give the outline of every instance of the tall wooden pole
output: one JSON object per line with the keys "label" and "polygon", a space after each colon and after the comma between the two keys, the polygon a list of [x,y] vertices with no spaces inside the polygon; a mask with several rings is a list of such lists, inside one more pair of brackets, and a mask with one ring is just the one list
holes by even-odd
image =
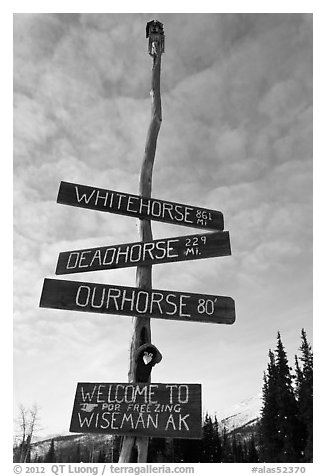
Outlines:
{"label": "tall wooden pole", "polygon": [[[151,118],[146,141],[145,151],[140,174],[139,195],[150,199],[152,190],[152,176],[157,140],[162,120],[160,85],[161,61],[161,55],[164,49],[164,36],[163,34],[160,42],[160,35],[158,34],[149,39],[150,48],[149,52],[153,58],[153,63],[151,85],[151,93],[152,101]],[[133,318],[133,332],[130,349],[130,365],[128,378],[130,382],[137,382],[137,372],[136,351],[142,345],[151,343],[151,337],[150,318],[146,316]],[[127,436],[124,437],[119,459],[119,462],[135,462],[142,463],[147,462],[148,444],[148,437],[137,437]],[[136,284],[139,288],[148,290],[152,289],[152,266],[138,266],[136,274]],[[140,241],[151,241],[153,238],[150,220],[140,220]],[[150,375],[146,380],[150,383]]]}

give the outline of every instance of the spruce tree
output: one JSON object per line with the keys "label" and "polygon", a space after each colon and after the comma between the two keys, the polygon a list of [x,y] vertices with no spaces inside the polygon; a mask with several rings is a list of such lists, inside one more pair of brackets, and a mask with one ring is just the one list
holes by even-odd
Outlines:
{"label": "spruce tree", "polygon": [[213,425],[213,462],[221,462],[222,456],[221,440],[220,438],[219,431],[219,427],[217,419],[215,414]]}
{"label": "spruce tree", "polygon": [[289,366],[287,356],[281,338],[280,333],[277,334],[277,345],[275,353],[269,351],[269,362],[267,371],[264,375],[263,394],[263,404],[260,428],[261,432],[262,460],[269,462],[300,462],[300,424],[298,412],[298,407],[292,383],[291,369]]}
{"label": "spruce tree", "polygon": [[242,445],[241,440],[238,440],[235,433],[233,433],[232,436],[232,442],[231,446],[232,450],[232,462],[240,463],[244,462],[243,446]]}
{"label": "spruce tree", "polygon": [[203,427],[203,432],[201,458],[201,462],[213,462],[214,446],[214,433],[212,420],[210,416],[206,413],[204,422]]}
{"label": "spruce tree", "polygon": [[243,451],[243,462],[248,463],[248,448],[247,443],[245,437],[242,441]]}
{"label": "spruce tree", "polygon": [[300,424],[298,414],[298,407],[292,383],[292,377],[287,357],[281,338],[280,333],[278,333],[277,340],[276,356],[277,376],[277,390],[276,394],[277,408],[276,418],[279,436],[283,441],[283,447],[278,456],[279,462],[300,462],[300,444],[299,440]]}
{"label": "spruce tree", "polygon": [[82,460],[81,452],[81,448],[80,441],[78,441],[76,446],[75,449],[74,454],[70,457],[71,462],[76,463],[80,463]]}
{"label": "spruce tree", "polygon": [[231,446],[232,450],[232,462],[238,462],[237,445],[237,443],[236,438],[234,433],[233,432],[232,438],[232,442]]}
{"label": "spruce tree", "polygon": [[295,369],[296,373],[295,390],[295,394],[298,406],[298,411],[299,425],[300,423],[299,430],[299,443],[300,457],[300,461],[305,462],[305,449],[307,441],[307,430],[306,425],[302,416],[301,407],[301,394],[303,378],[303,373],[301,369],[299,364],[297,355],[295,355]]}
{"label": "spruce tree", "polygon": [[307,341],[306,332],[302,328],[301,335],[301,344],[300,348],[301,354],[299,358],[302,364],[302,369],[300,366],[296,355],[296,395],[298,403],[299,414],[299,418],[301,425],[301,432],[300,437],[302,461],[307,462],[312,462],[313,456],[313,355],[311,347]]}
{"label": "spruce tree", "polygon": [[249,446],[247,454],[247,462],[251,463],[258,462],[259,462],[258,454],[256,448],[255,442],[254,435],[252,434],[249,441]]}
{"label": "spruce tree", "polygon": [[222,440],[222,455],[221,462],[225,463],[230,462],[234,461],[233,460],[232,450],[229,437],[228,438],[227,432],[225,427],[223,427]]}
{"label": "spruce tree", "polygon": [[241,440],[239,439],[237,442],[237,462],[245,462],[245,459],[244,448]]}
{"label": "spruce tree", "polygon": [[51,442],[49,449],[45,457],[44,462],[47,463],[55,463],[56,459],[55,456],[54,439],[52,439]]}
{"label": "spruce tree", "polygon": [[277,371],[274,353],[269,349],[269,361],[266,373],[264,371],[262,395],[263,404],[261,412],[260,433],[262,460],[265,462],[277,462],[277,459],[282,449],[283,443],[279,436],[278,428],[276,418],[278,404],[277,403]]}

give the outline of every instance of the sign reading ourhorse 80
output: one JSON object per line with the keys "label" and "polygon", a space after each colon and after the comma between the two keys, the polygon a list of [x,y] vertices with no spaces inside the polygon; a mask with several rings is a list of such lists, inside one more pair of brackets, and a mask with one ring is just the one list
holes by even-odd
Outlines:
{"label": "sign reading ourhorse 80", "polygon": [[231,297],[190,293],[152,289],[146,290],[138,288],[96,283],[50,279],[45,278],[40,303],[41,307],[56,309],[70,310],[108,314],[115,314],[129,316],[148,316],[153,318],[200,322],[231,324],[235,321],[235,308],[234,301]]}

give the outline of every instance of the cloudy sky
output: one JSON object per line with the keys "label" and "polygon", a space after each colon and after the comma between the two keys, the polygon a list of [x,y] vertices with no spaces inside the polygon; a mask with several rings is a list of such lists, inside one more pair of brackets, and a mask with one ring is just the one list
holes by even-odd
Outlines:
{"label": "cloudy sky", "polygon": [[[213,413],[258,393],[262,386],[262,375],[267,365],[269,348],[275,349],[277,330],[281,333],[291,364],[300,344],[300,331],[303,326],[312,341],[312,14],[83,14],[14,14],[14,394],[16,406],[39,404],[43,434],[66,432],[69,426],[76,384],[83,381],[104,382],[127,381],[132,320],[128,317],[82,313],[38,308],[44,277],[53,277],[59,251],[138,241],[138,223],[136,219],[56,204],[56,197],[61,180],[137,194],[140,169],[150,115],[150,86],[152,59],[147,53],[146,22],[156,17],[165,24],[166,50],[162,58],[162,95],[163,121],[158,141],[153,177],[153,197],[222,211],[231,240],[232,256],[153,266],[153,287],[160,289],[231,296],[235,299],[237,318],[233,326],[169,321],[152,319],[152,340],[164,356],[152,373],[152,382],[202,383],[203,409]],[[135,285],[135,267],[68,276],[62,278],[131,286]],[[200,230],[152,222],[154,238],[196,233]]]}

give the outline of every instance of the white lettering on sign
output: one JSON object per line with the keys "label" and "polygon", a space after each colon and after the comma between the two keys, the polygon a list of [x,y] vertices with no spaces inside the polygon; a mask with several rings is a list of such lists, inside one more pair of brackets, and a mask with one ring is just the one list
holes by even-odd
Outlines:
{"label": "white lettering on sign", "polygon": [[70,252],[67,260],[66,269],[85,268],[95,266],[103,266],[120,265],[124,263],[138,263],[149,259],[152,260],[161,260],[175,258],[179,256],[173,245],[180,240],[175,239],[169,239],[160,241],[144,243],[137,243],[130,245],[122,245],[114,247],[75,251]]}
{"label": "white lettering on sign", "polygon": [[187,238],[185,244],[186,248],[185,252],[185,256],[191,255],[194,256],[200,256],[201,254],[201,250],[200,252],[199,246],[206,245],[207,240],[207,236],[204,235],[199,237],[195,236]]}
{"label": "white lettering on sign", "polygon": [[168,388],[170,392],[170,403],[173,403],[174,399],[178,399],[179,404],[180,403],[188,403],[189,397],[189,390],[188,385],[184,385],[182,384],[178,385],[174,384],[175,385],[166,385],[166,388]]}
{"label": "white lettering on sign", "polygon": [[[147,430],[160,428],[165,431],[176,432],[189,432],[191,423],[189,410],[190,398],[189,384],[154,384],[142,385],[125,383],[127,384],[85,384],[86,388],[81,384],[79,396],[79,409],[76,413],[78,425],[82,429],[135,430],[140,429]],[[167,403],[157,402],[163,398]]]}
{"label": "white lettering on sign", "polygon": [[[158,384],[139,385],[138,384],[110,384],[106,385],[100,384],[95,384],[91,390],[86,389],[81,385],[81,399],[83,403],[103,404],[101,409],[116,410],[120,407],[114,406],[107,404],[117,404],[128,403],[128,410],[135,410],[135,400],[141,406],[141,412],[149,411],[149,405],[154,405],[156,412],[170,410],[180,409],[180,404],[185,404],[189,402],[189,384],[164,384],[169,396],[169,404],[162,405],[157,402],[156,395]],[[140,411],[138,407],[136,410]]]}
{"label": "white lettering on sign", "polygon": [[[93,413],[89,416],[82,414],[78,411],[78,419],[80,428],[90,428],[91,426],[96,428],[117,430],[130,429],[150,429],[152,428],[157,429],[159,424],[159,414],[152,415],[148,413],[145,417],[141,412],[137,416],[131,413],[129,414],[117,412],[113,412]],[[182,430],[182,424],[184,424],[187,431],[190,429],[184,420],[190,415],[182,416],[178,414],[177,424],[174,429]],[[173,415],[169,415],[169,420],[173,419]]]}
{"label": "white lettering on sign", "polygon": [[[122,209],[132,213],[150,216],[161,219],[168,219],[172,221],[183,222],[190,224],[194,222],[191,218],[191,212],[195,210],[193,207],[141,197],[137,196],[127,195],[112,191],[107,191],[107,192],[96,189],[90,189],[84,192],[80,192],[79,186],[75,184],[75,188],[77,203],[83,204],[84,203],[88,205],[94,203],[94,206],[111,208],[118,211]],[[199,211],[201,215],[196,215],[196,219],[203,216],[207,219],[211,220],[210,214],[205,214],[205,210],[197,210],[197,214]]]}
{"label": "white lettering on sign", "polygon": [[[165,294],[158,292],[149,292],[145,290],[131,289],[123,289],[107,287],[100,287],[94,286],[93,288],[84,284],[78,287],[75,300],[76,305],[80,307],[90,307],[96,309],[113,309],[117,311],[133,312],[134,311],[141,314],[158,314],[162,315],[167,314],[171,316],[188,317],[192,316],[187,310],[187,300],[191,299],[191,296],[186,294],[179,294],[177,295],[173,293]],[[163,310],[162,305],[168,304],[167,309]]]}

